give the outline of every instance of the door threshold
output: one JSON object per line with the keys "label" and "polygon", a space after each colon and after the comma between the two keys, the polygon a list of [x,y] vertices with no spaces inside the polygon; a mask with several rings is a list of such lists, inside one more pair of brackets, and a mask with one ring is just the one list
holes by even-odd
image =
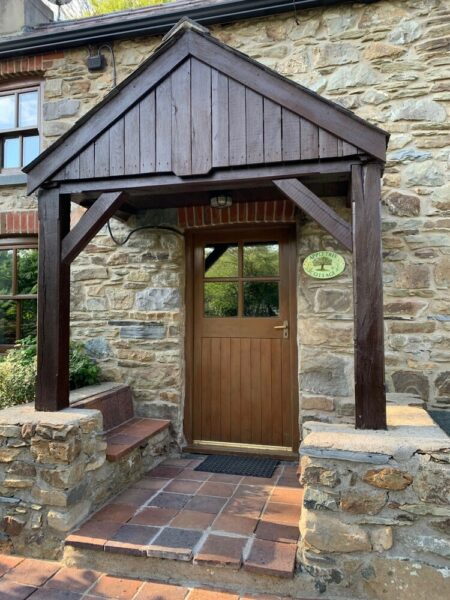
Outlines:
{"label": "door threshold", "polygon": [[185,446],[182,450],[183,453],[205,454],[224,454],[235,455],[258,456],[262,456],[274,458],[281,460],[294,461],[298,461],[299,455],[290,448],[269,446],[261,446],[249,444],[235,444],[215,442],[193,442],[195,443]]}

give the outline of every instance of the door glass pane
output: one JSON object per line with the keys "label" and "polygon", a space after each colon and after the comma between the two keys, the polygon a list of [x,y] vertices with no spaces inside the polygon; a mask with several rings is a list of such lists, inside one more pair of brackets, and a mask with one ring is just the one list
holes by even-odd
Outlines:
{"label": "door glass pane", "polygon": [[19,127],[30,127],[37,126],[38,122],[38,91],[33,91],[19,94]]}
{"label": "door glass pane", "polygon": [[274,317],[279,315],[279,291],[278,282],[244,282],[244,316],[249,317]]}
{"label": "door glass pane", "polygon": [[16,340],[16,301],[4,301],[0,301],[0,344],[14,344]]}
{"label": "door glass pane", "polygon": [[279,273],[279,246],[275,243],[266,242],[264,243],[260,243],[244,244],[244,266],[243,273],[244,277],[254,277],[277,276]]}
{"label": "door glass pane", "polygon": [[26,165],[36,158],[39,154],[40,149],[39,136],[27,136],[23,138],[23,165]]}
{"label": "door glass pane", "polygon": [[205,277],[238,277],[238,248],[237,244],[215,244],[206,246],[204,251],[205,273]]}
{"label": "door glass pane", "polygon": [[3,168],[17,168],[21,166],[20,153],[20,138],[19,137],[15,138],[8,138],[4,140],[3,147]]}
{"label": "door glass pane", "polygon": [[34,336],[36,335],[37,325],[37,300],[26,300],[21,303],[22,312],[21,317],[21,337]]}
{"label": "door glass pane", "polygon": [[204,313],[206,317],[234,317],[238,315],[238,282],[211,283],[207,282],[204,286]]}
{"label": "door glass pane", "polygon": [[8,95],[6,96],[0,96],[0,129],[12,129],[16,127],[15,106],[15,95]]}
{"label": "door glass pane", "polygon": [[37,281],[38,259],[38,253],[36,249],[19,249],[17,252],[17,294],[37,294]]}
{"label": "door glass pane", "polygon": [[0,250],[0,295],[8,295],[12,293],[12,283],[13,261],[13,250]]}

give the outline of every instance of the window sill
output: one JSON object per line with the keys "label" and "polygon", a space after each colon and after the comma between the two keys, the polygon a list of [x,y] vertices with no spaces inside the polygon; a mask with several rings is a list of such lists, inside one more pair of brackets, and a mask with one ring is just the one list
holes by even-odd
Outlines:
{"label": "window sill", "polygon": [[14,174],[0,174],[0,186],[23,185],[27,184],[27,175],[23,173],[16,173]]}

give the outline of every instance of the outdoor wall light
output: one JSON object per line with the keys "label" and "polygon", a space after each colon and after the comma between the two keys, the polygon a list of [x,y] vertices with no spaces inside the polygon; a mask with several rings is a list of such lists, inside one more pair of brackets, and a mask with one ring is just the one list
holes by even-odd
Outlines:
{"label": "outdoor wall light", "polygon": [[218,192],[210,197],[210,204],[212,208],[224,208],[232,206],[232,196],[224,192]]}

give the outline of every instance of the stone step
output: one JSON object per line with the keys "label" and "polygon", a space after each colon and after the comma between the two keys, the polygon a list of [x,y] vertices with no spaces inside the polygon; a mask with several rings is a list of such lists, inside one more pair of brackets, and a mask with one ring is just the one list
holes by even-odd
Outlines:
{"label": "stone step", "polygon": [[145,418],[133,418],[128,421],[110,430],[106,434],[106,440],[107,444],[106,457],[109,462],[116,462],[131,452],[136,448],[145,444],[153,437],[170,426],[170,421],[164,420]]}
{"label": "stone step", "polygon": [[104,430],[108,431],[118,426],[134,417],[134,409],[131,388],[127,385],[108,382],[97,385],[85,387],[71,392],[71,407],[82,409],[94,409],[98,410],[102,413]]}

